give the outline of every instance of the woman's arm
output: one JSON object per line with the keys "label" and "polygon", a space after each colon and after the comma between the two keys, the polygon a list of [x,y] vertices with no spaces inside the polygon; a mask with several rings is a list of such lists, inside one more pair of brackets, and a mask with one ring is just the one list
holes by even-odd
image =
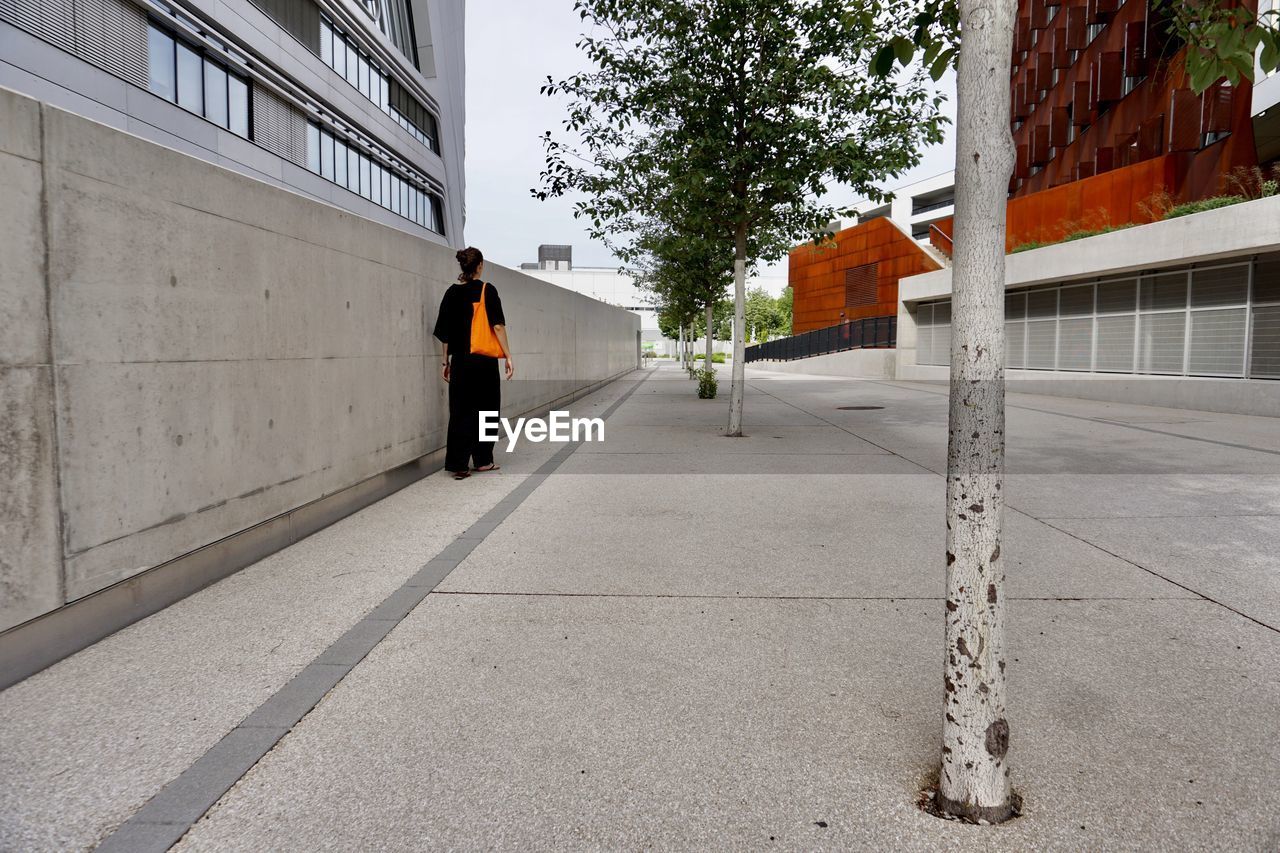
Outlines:
{"label": "woman's arm", "polygon": [[448,355],[448,342],[443,342],[442,371],[441,375],[445,382],[450,382],[450,369]]}
{"label": "woman's arm", "polygon": [[501,345],[505,356],[505,373],[507,379],[512,379],[514,372],[514,365],[508,340],[505,325],[494,325],[493,330]]}

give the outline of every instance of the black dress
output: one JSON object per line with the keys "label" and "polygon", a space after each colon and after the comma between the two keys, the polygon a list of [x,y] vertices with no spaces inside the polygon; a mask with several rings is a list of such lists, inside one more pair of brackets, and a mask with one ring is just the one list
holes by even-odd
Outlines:
{"label": "black dress", "polygon": [[[471,326],[474,309],[480,298],[482,282],[474,280],[450,286],[443,296],[433,332],[434,336],[448,347],[450,365],[449,400],[449,417],[445,469],[452,472],[467,471],[469,460],[478,468],[493,464],[494,442],[479,441],[479,411],[499,411],[501,397],[498,359],[470,353]],[[485,303],[489,321],[494,326],[506,324],[499,295],[493,285],[488,285],[485,294]]]}

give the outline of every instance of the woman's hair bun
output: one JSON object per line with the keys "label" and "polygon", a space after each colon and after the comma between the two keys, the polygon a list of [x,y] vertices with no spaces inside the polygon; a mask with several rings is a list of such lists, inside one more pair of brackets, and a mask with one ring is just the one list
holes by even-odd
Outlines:
{"label": "woman's hair bun", "polygon": [[480,265],[483,261],[483,256],[479,249],[472,247],[468,247],[456,252],[456,258],[462,270],[457,280],[464,282],[471,280],[476,274]]}

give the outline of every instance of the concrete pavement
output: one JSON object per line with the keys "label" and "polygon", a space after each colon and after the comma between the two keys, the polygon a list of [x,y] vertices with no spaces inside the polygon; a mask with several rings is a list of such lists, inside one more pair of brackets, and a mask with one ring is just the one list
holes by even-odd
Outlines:
{"label": "concrete pavement", "polygon": [[[610,412],[605,441],[565,454],[548,445],[522,444],[497,475],[455,483],[436,475],[0,694],[0,849],[43,850],[92,848],[201,758],[340,637],[463,533],[472,544],[464,559],[184,834],[180,850],[511,848],[598,848],[1199,849],[1276,850],[1280,842],[1273,787],[1280,773],[1280,438],[1274,420],[1018,395],[1010,397],[1008,503],[1004,552],[1009,562],[1011,762],[1026,814],[1001,828],[944,823],[915,809],[914,796],[934,763],[939,739],[945,389],[933,386],[751,372],[744,439],[724,439],[727,367],[718,401],[699,401],[685,376],[668,366],[612,385],[573,407],[575,415]],[[503,506],[507,514],[472,536],[476,519]]]}

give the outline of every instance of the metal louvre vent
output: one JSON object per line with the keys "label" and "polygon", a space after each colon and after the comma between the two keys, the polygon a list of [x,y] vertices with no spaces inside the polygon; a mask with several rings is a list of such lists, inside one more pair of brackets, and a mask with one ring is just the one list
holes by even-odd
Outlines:
{"label": "metal louvre vent", "polygon": [[75,52],[73,24],[74,15],[72,0],[0,0],[0,18],[69,52]]}
{"label": "metal louvre vent", "polygon": [[138,7],[116,0],[76,0],[75,37],[78,55],[98,66],[115,74],[140,87],[146,88],[148,84],[147,23],[144,15]]}
{"label": "metal louvre vent", "polygon": [[878,272],[878,263],[874,262],[845,270],[845,307],[856,307],[876,304],[877,300]]}
{"label": "metal louvre vent", "polygon": [[146,17],[139,8],[122,0],[0,0],[0,17],[48,42],[136,85],[146,88],[148,80],[147,37]]}
{"label": "metal louvre vent", "polygon": [[271,92],[261,87],[254,87],[252,97],[254,140],[270,150],[300,165],[306,165],[306,121],[301,112]]}

